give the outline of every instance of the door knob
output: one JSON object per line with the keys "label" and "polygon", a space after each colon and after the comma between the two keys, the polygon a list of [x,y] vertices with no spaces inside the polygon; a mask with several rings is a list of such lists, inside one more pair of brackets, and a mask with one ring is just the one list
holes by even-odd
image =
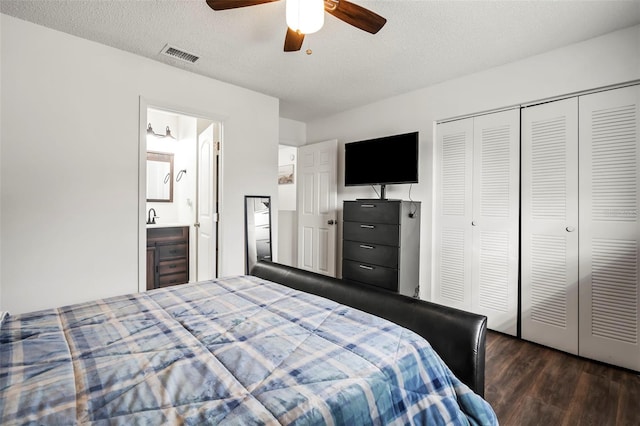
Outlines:
{"label": "door knob", "polygon": [[327,224],[329,225],[333,225],[337,222],[333,220],[332,220],[328,220]]}
{"label": "door knob", "polygon": [[473,226],[477,226],[477,222],[476,221],[472,221],[471,224]]}
{"label": "door knob", "polygon": [[567,226],[566,229],[567,232],[574,232],[575,230],[575,228],[571,226]]}

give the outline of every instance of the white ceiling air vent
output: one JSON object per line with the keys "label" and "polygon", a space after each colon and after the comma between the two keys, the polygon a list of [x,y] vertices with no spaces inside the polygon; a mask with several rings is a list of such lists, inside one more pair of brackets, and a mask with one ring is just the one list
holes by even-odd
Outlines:
{"label": "white ceiling air vent", "polygon": [[194,63],[199,59],[199,56],[187,52],[182,49],[177,48],[168,44],[162,49],[161,53],[165,55],[185,62]]}

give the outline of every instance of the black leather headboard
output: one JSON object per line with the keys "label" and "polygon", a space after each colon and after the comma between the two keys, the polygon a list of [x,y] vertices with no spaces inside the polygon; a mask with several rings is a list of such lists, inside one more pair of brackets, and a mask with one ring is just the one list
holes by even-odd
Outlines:
{"label": "black leather headboard", "polygon": [[485,351],[486,328],[487,318],[483,316],[412,298],[377,288],[341,280],[275,263],[261,261],[251,269],[251,275],[309,293],[318,295],[389,320],[413,331],[425,338],[458,378],[479,395],[484,396]]}

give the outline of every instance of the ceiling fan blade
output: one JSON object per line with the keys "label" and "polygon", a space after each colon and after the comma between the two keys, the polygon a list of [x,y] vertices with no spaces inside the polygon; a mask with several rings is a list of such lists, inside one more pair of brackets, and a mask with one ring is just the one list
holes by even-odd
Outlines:
{"label": "ceiling fan blade", "polygon": [[345,0],[339,0],[335,6],[332,5],[337,2],[334,0],[325,1],[325,10],[332,15],[341,20],[353,26],[373,34],[377,33],[386,23],[386,19],[383,17],[363,7]]}
{"label": "ceiling fan blade", "polygon": [[267,3],[280,0],[206,0],[206,3],[214,10],[223,10],[239,8]]}
{"label": "ceiling fan blade", "polygon": [[287,52],[298,51],[301,49],[304,39],[304,34],[293,30],[291,28],[287,28],[287,32],[285,38],[284,47],[284,51]]}

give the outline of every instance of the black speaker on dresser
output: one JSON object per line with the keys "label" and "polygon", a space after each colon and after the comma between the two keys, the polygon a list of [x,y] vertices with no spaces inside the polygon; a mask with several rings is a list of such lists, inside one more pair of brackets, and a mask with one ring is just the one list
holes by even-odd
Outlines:
{"label": "black speaker on dresser", "polygon": [[344,202],[343,219],[343,246],[342,279],[349,281],[354,281],[380,287],[409,296],[414,296],[419,285],[420,233],[420,202],[396,200],[356,200]]}

